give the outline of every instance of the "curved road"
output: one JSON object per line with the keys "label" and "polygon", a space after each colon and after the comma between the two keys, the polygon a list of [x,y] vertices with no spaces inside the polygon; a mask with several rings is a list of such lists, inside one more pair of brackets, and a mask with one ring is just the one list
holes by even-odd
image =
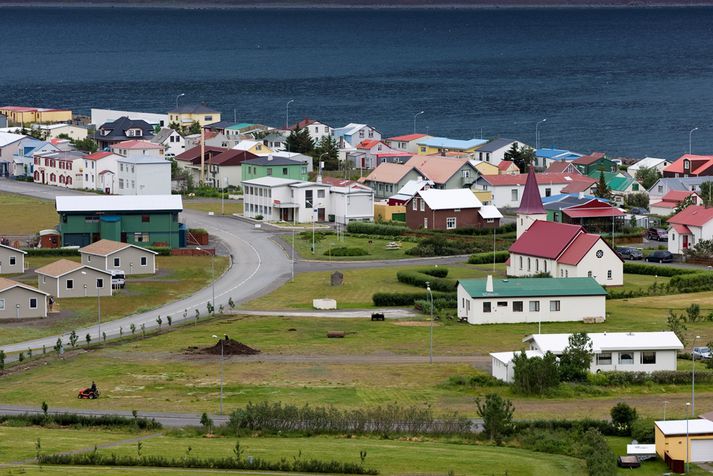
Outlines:
{"label": "curved road", "polygon": [[[228,217],[210,216],[203,212],[185,210],[182,214],[183,220],[191,227],[201,227],[223,242],[234,259],[231,267],[210,286],[202,289],[191,296],[150,311],[111,321],[101,325],[101,332],[107,333],[107,339],[119,337],[120,326],[127,334],[132,323],[138,328],[144,323],[146,329],[157,327],[156,318],[170,316],[174,322],[194,319],[197,308],[204,317],[207,312],[207,303],[215,297],[215,309],[222,305],[227,309],[230,297],[237,305],[280,286],[290,278],[291,262],[281,247],[274,242],[269,234],[241,221]],[[0,180],[0,190],[51,199],[58,195],[81,195],[84,193],[29,183]],[[70,333],[61,334],[0,347],[6,354],[42,348],[52,349],[60,336],[66,348]],[[88,332],[95,341],[100,335],[98,325],[76,330],[81,345],[85,336]]]}

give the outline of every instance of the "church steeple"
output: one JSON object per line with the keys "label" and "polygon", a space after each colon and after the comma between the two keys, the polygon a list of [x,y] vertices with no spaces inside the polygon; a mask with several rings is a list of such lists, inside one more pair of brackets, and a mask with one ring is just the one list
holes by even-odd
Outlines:
{"label": "church steeple", "polygon": [[516,234],[518,239],[530,226],[536,220],[547,221],[547,213],[543,206],[537,181],[533,167],[530,166],[523,192],[519,208],[517,213]]}

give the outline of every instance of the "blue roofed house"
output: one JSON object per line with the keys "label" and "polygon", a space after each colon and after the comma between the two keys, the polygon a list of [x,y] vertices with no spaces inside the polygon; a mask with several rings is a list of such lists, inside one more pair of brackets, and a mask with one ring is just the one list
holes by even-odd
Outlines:
{"label": "blue roofed house", "polygon": [[565,161],[569,162],[577,159],[583,155],[578,153],[563,149],[551,148],[540,148],[535,151],[535,162],[533,165],[538,169],[547,169],[552,163]]}
{"label": "blue roofed house", "polygon": [[515,145],[520,149],[529,147],[528,145],[512,139],[504,138],[497,138],[477,148],[475,159],[489,163],[496,166],[503,160],[505,155],[512,146]]}
{"label": "blue roofed house", "polygon": [[343,127],[334,129],[333,130],[333,137],[337,140],[339,148],[344,148],[345,143],[355,148],[361,142],[367,139],[381,140],[382,134],[373,127],[366,124],[361,124],[351,123]]}
{"label": "blue roofed house", "polygon": [[12,157],[12,164],[10,165],[9,176],[14,178],[23,177],[33,177],[34,167],[34,155],[49,152],[56,152],[60,150],[49,142],[29,137],[21,140],[17,150]]}
{"label": "blue roofed house", "polygon": [[441,137],[425,137],[417,141],[417,155],[445,155],[449,153],[472,154],[474,151],[488,142],[487,140],[480,139],[460,140]]}

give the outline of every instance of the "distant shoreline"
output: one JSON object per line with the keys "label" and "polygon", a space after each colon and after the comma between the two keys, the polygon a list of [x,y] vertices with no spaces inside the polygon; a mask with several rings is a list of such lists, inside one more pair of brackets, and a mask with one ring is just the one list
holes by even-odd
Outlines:
{"label": "distant shoreline", "polygon": [[69,8],[114,8],[118,9],[129,8],[194,10],[212,10],[239,9],[243,10],[286,9],[350,9],[373,10],[383,9],[388,10],[442,10],[475,9],[500,10],[507,9],[647,9],[713,7],[713,0],[668,1],[633,1],[623,5],[618,1],[612,0],[606,1],[574,2],[570,0],[536,0],[532,2],[514,0],[505,4],[478,0],[464,3],[455,2],[431,5],[425,1],[414,0],[382,4],[377,1],[370,3],[364,2],[350,3],[354,0],[335,0],[322,3],[308,2],[255,2],[247,0],[209,2],[205,3],[187,0],[171,1],[137,1],[121,2],[88,0],[43,1],[32,1],[0,0],[0,7]]}

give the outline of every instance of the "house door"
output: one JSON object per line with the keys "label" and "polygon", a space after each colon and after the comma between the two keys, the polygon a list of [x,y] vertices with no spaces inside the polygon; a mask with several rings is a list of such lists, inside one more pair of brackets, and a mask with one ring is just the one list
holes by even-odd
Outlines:
{"label": "house door", "polygon": [[688,249],[689,245],[689,239],[688,235],[682,235],[683,240],[682,247],[684,249]]}
{"label": "house door", "polygon": [[318,221],[322,222],[325,221],[325,209],[323,208],[319,208],[318,211]]}
{"label": "house door", "polygon": [[423,227],[424,229],[428,229],[428,218],[426,217],[424,217],[424,223]]}

